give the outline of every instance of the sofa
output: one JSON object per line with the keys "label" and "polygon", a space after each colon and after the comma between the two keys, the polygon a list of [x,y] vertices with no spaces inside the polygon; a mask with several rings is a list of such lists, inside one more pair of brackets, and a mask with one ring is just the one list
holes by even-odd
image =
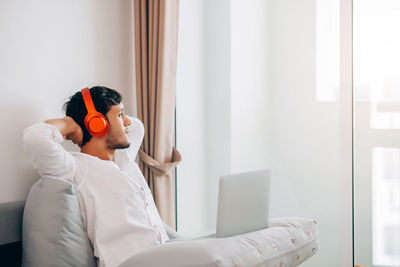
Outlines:
{"label": "sofa", "polygon": [[[67,181],[52,177],[41,177],[32,187],[26,201],[7,203],[0,204],[0,250],[3,259],[7,262],[6,266],[46,267],[47,266],[96,266],[96,260],[93,255],[93,251],[80,215],[78,200],[75,194],[73,185]],[[315,220],[306,218],[277,218],[271,220],[268,228],[252,232],[225,238],[205,237],[191,240],[183,239],[172,229],[166,225],[169,242],[145,249],[125,260],[119,267],[150,266],[180,267],[201,266],[215,267],[228,266],[273,266],[282,267],[297,266],[311,257],[318,251],[318,237],[317,224]]]}

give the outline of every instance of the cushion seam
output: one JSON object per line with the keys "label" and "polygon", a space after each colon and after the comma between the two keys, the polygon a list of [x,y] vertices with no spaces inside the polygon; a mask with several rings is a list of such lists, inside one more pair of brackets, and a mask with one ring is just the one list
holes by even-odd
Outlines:
{"label": "cushion seam", "polygon": [[[318,240],[318,235],[316,235],[310,240],[308,240],[308,241],[293,249],[286,250],[278,254],[272,256],[262,261],[263,263],[283,256],[286,254],[290,254],[291,252],[295,252],[302,249],[304,247],[305,247],[315,241]],[[239,254],[238,253],[238,257],[241,257],[250,251],[250,249],[248,249],[248,250]],[[253,246],[257,249],[258,249],[266,245],[268,245],[268,243],[264,243],[264,244],[256,246]],[[223,259],[229,260],[231,257],[228,258],[224,257]],[[219,261],[221,259],[220,257]],[[257,264],[259,264],[258,262]]]}

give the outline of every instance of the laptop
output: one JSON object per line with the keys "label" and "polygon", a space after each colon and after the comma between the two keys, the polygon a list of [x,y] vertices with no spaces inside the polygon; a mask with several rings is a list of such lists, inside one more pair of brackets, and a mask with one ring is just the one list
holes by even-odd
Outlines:
{"label": "laptop", "polygon": [[263,229],[268,227],[269,221],[270,184],[271,170],[259,170],[254,171],[222,176],[219,183],[219,188],[217,216],[216,238],[227,237],[235,235]]}
{"label": "laptop", "polygon": [[200,235],[196,235],[175,239],[170,241],[181,241],[208,238],[214,237],[221,238],[263,229],[268,227],[269,221],[270,184],[271,174],[271,170],[264,170],[252,171],[229,175],[220,177],[219,186],[217,214],[217,224],[216,229]]}

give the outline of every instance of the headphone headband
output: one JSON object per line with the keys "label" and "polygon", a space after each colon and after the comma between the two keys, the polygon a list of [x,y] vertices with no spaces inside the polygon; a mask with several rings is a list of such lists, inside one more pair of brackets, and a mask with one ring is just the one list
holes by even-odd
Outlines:
{"label": "headphone headband", "polygon": [[88,113],[95,113],[96,111],[96,110],[93,103],[90,93],[89,88],[85,88],[81,90],[84,102],[87,109]]}

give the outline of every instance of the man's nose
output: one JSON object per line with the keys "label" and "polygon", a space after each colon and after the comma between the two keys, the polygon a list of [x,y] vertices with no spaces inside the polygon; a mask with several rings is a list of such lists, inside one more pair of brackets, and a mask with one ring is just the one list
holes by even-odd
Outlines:
{"label": "man's nose", "polygon": [[131,125],[131,120],[127,117],[125,117],[125,124],[124,122],[125,126],[127,126]]}

